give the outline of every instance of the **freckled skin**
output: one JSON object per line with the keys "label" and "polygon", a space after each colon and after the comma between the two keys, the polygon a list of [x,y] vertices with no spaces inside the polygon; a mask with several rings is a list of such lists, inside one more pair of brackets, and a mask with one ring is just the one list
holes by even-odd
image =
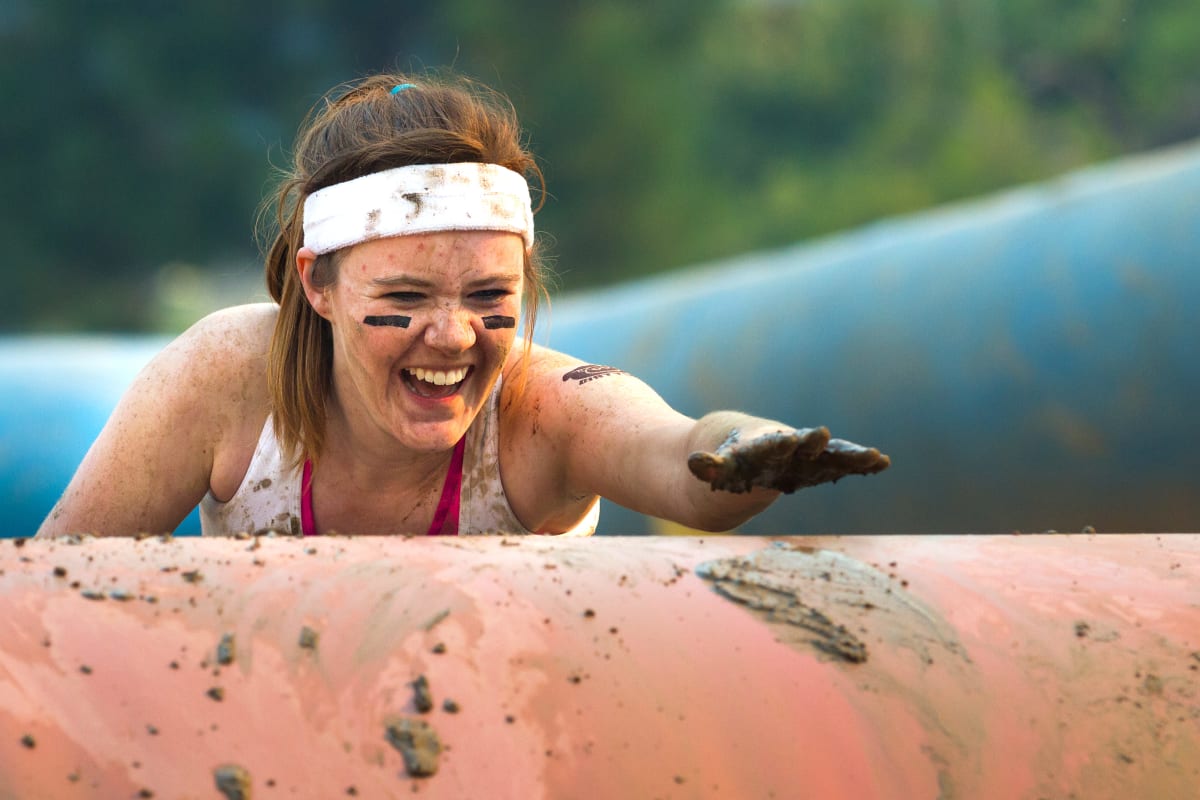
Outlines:
{"label": "freckled skin", "polygon": [[[485,327],[483,316],[519,316],[523,269],[523,250],[520,237],[512,234],[448,232],[373,240],[350,248],[343,261],[356,267],[324,293],[309,292],[314,308],[331,323],[334,347],[334,394],[337,410],[331,415],[330,428],[344,426],[348,438],[361,448],[380,441],[393,452],[396,445],[419,452],[443,451],[455,444],[481,409],[514,343],[515,331]],[[436,404],[420,402],[405,387],[401,370],[408,368],[446,369],[465,366],[472,369],[461,390],[449,401]],[[361,326],[356,323],[368,317],[410,317],[408,327]],[[499,280],[514,291],[495,302],[474,296],[480,291],[497,287]]]}

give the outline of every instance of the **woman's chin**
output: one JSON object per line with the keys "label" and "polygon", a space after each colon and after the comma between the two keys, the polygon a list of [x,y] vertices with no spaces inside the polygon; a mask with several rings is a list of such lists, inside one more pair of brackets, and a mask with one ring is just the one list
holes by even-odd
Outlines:
{"label": "woman's chin", "polygon": [[415,425],[401,426],[394,433],[397,442],[407,449],[422,453],[436,453],[452,449],[464,435],[469,425],[456,420],[441,424],[422,423]]}

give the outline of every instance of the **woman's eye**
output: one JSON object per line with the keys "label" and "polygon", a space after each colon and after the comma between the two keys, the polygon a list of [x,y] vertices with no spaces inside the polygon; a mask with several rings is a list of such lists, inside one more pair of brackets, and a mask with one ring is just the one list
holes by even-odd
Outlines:
{"label": "woman's eye", "polygon": [[386,295],[387,298],[404,303],[411,303],[418,302],[423,299],[423,295],[416,292],[393,292]]}
{"label": "woman's eye", "polygon": [[510,291],[506,289],[492,289],[475,292],[471,295],[472,299],[483,302],[496,302],[510,295]]}

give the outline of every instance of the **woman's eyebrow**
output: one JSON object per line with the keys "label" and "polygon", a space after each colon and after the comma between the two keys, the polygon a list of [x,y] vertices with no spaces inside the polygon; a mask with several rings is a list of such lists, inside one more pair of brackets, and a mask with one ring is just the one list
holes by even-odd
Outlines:
{"label": "woman's eyebrow", "polygon": [[465,285],[469,290],[480,286],[516,285],[521,279],[520,275],[505,274],[486,276],[467,281]]}
{"label": "woman's eyebrow", "polygon": [[390,287],[403,286],[419,288],[432,288],[435,284],[431,281],[425,279],[407,275],[393,275],[372,279],[372,284],[381,287]]}

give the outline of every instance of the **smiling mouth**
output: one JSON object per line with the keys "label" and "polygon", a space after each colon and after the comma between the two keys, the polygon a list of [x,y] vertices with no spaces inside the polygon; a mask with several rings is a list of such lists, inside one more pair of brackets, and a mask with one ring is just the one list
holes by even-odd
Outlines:
{"label": "smiling mouth", "polygon": [[471,370],[469,366],[445,370],[425,369],[427,368],[402,369],[401,373],[403,381],[410,391],[423,398],[436,399],[443,399],[454,395],[461,387]]}

